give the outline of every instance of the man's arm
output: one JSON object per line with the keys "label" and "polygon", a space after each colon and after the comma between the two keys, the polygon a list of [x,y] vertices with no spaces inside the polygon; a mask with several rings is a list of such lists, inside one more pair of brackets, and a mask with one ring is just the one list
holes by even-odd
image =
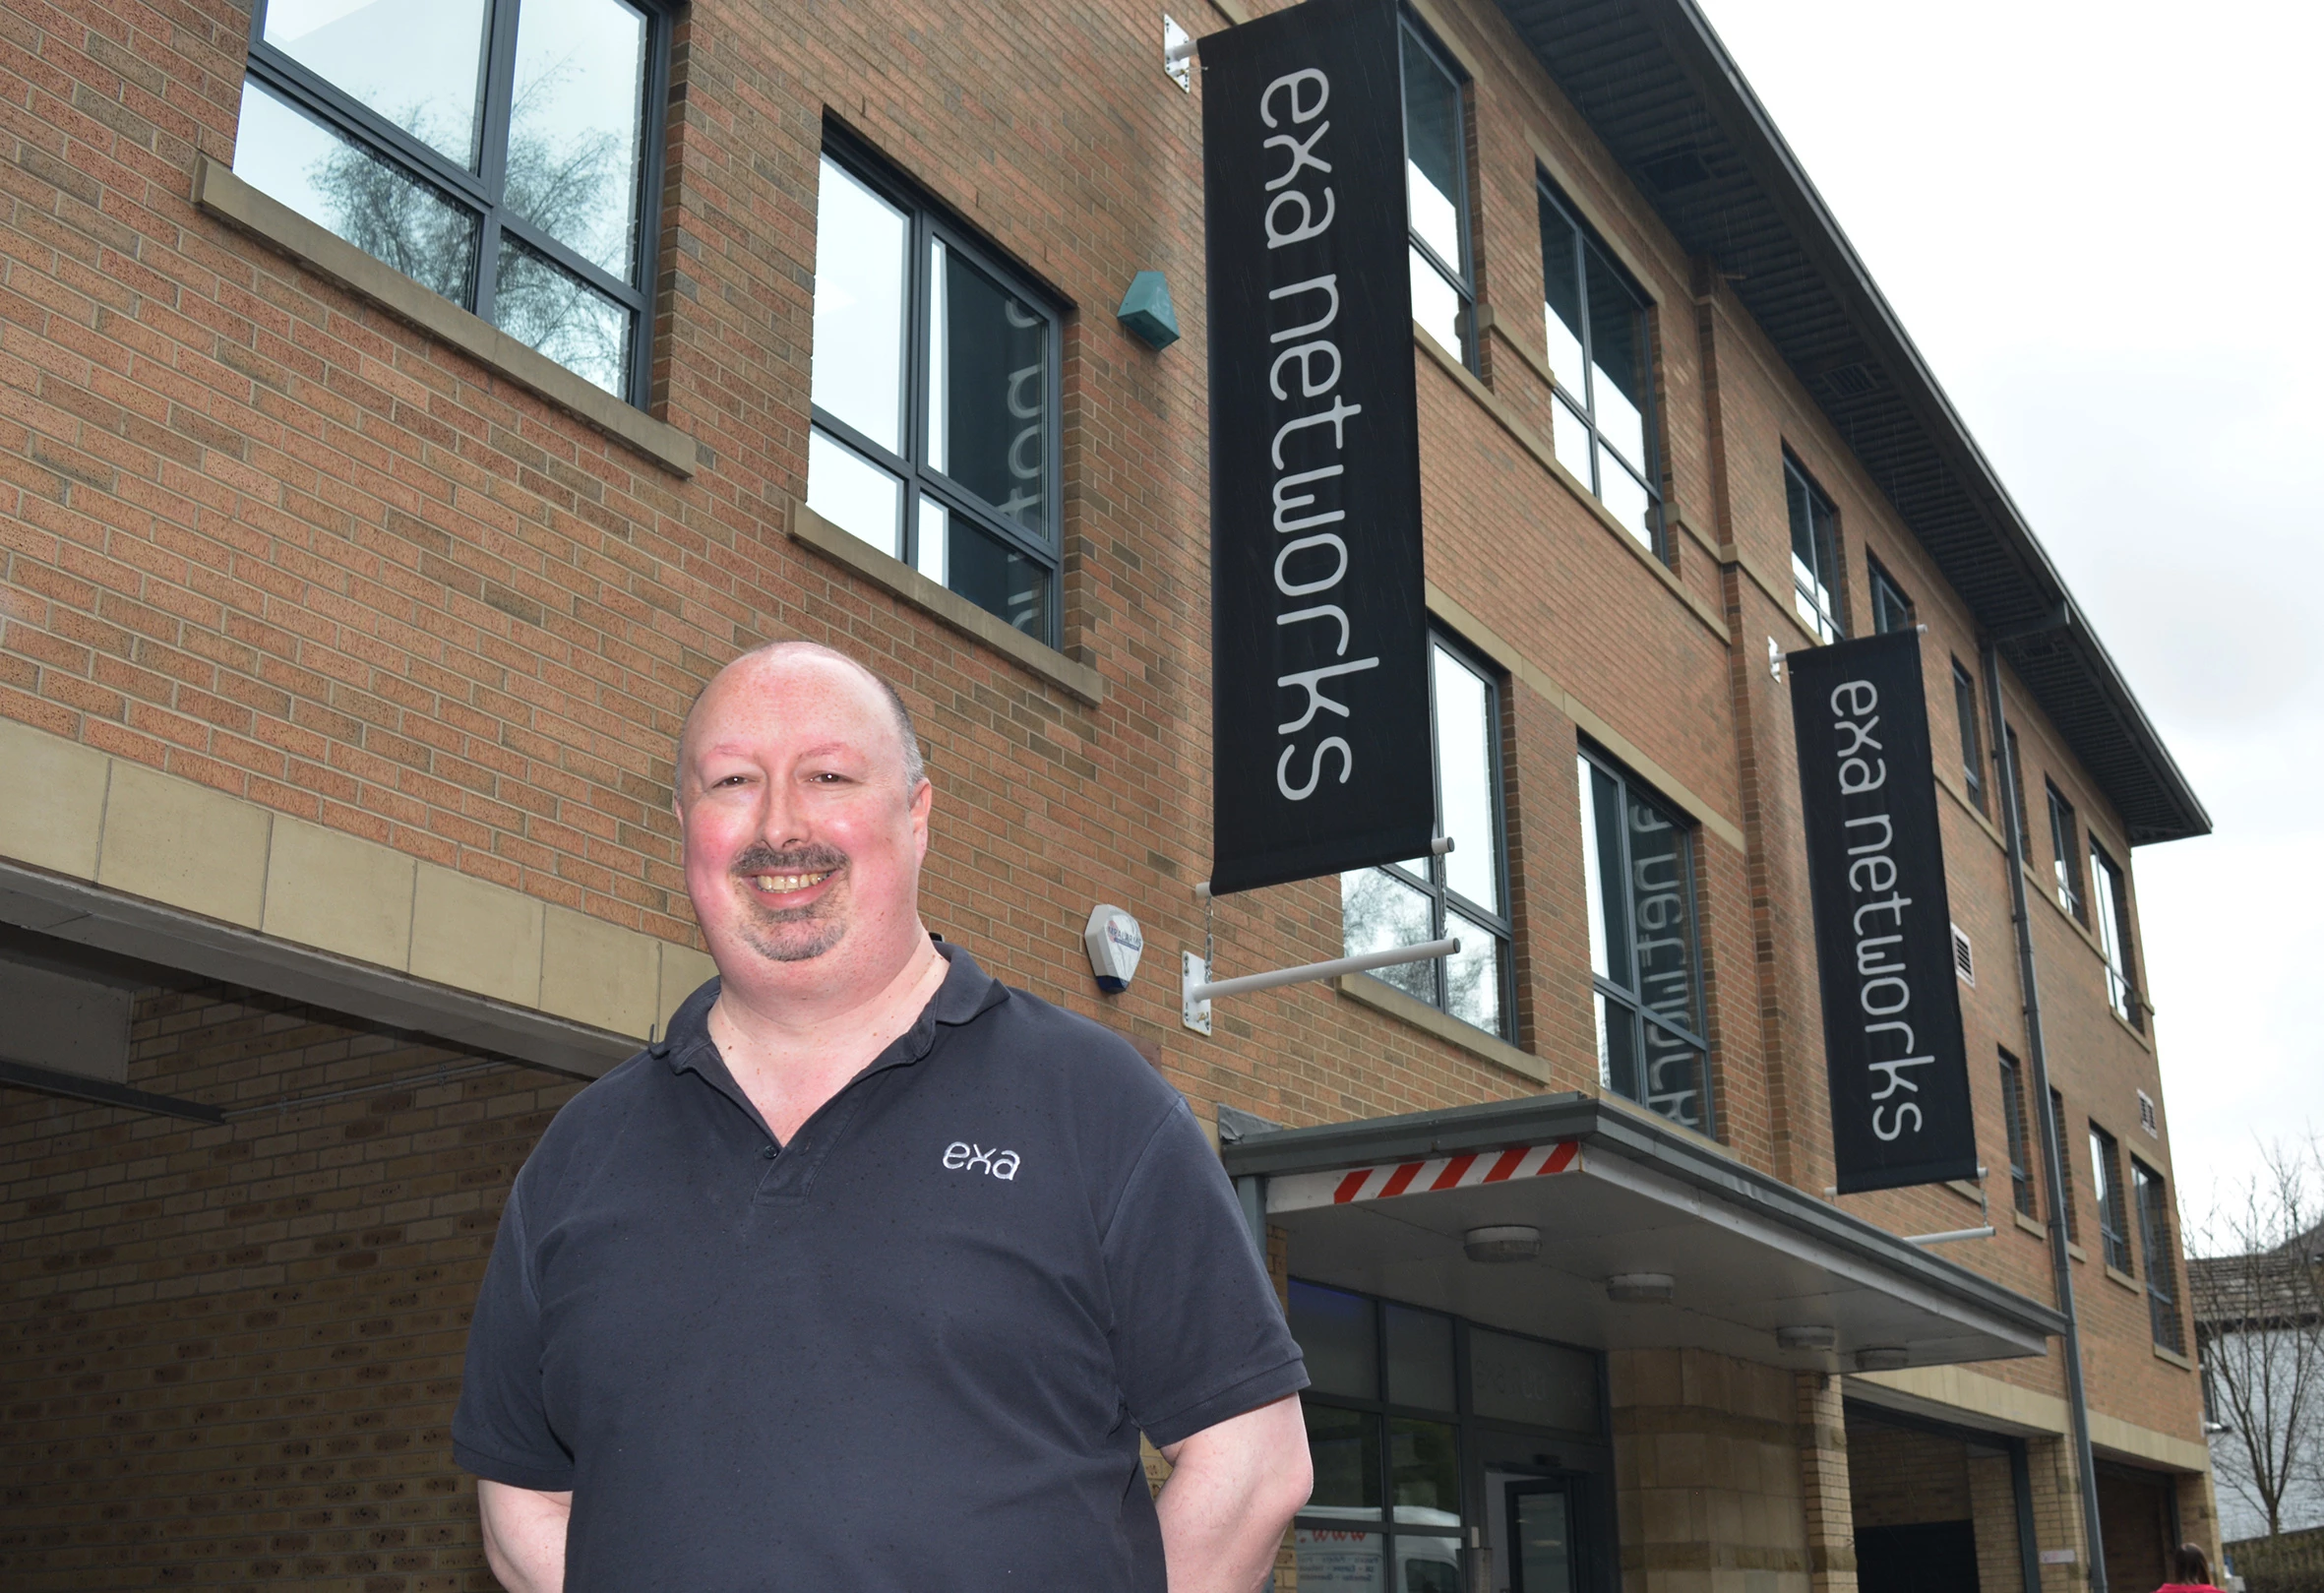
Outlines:
{"label": "man's arm", "polygon": [[485,1552],[490,1568],[508,1593],[562,1593],[566,1561],[566,1542],[573,1495],[569,1491],[549,1494],[478,1478],[477,1489]]}
{"label": "man's arm", "polygon": [[1294,1394],[1209,1427],[1161,1451],[1174,1468],[1156,1501],[1165,1550],[1169,1593],[1254,1593],[1271,1568],[1285,1529],[1313,1490],[1312,1468],[1300,1399]]}

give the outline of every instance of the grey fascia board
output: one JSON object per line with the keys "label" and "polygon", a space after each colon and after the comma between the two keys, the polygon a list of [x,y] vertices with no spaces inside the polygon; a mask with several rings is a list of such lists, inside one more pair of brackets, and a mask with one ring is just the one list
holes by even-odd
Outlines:
{"label": "grey fascia board", "polygon": [[1986,510],[2002,548],[2019,565],[2042,607],[2069,606],[2076,643],[2098,689],[2122,713],[2124,728],[2170,798],[2185,812],[2188,835],[2210,832],[2209,815],[2106,647],[2088,628],[2067,584],[1826,204],[1699,8],[1690,0],[1632,0],[1705,100],[1799,242],[1840,300],[1849,320],[1873,349],[1900,376],[1899,391],[1938,449]]}
{"label": "grey fascia board", "polygon": [[508,1058],[588,1079],[598,1076],[640,1049],[636,1040],[543,1012],[458,990],[13,862],[0,859],[0,918],[28,929],[204,978],[252,988],[488,1055]]}
{"label": "grey fascia board", "polygon": [[1638,1162],[1726,1201],[1755,1209],[1772,1221],[2043,1338],[2061,1334],[2066,1324],[2059,1313],[1700,1144],[1579,1092],[1253,1135],[1221,1149],[1230,1176],[1273,1177],[1578,1137],[1588,1152],[1612,1153]]}

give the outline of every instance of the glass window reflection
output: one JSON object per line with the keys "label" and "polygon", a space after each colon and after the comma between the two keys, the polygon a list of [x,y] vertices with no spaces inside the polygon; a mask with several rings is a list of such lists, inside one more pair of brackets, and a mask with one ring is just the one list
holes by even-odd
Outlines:
{"label": "glass window reflection", "polygon": [[1461,949],[1447,958],[1376,968],[1372,975],[1485,1031],[1506,1038],[1510,1027],[1506,997],[1510,940],[1499,765],[1499,698],[1498,681],[1441,638],[1432,645],[1431,680],[1438,832],[1453,843],[1447,856],[1418,858],[1391,868],[1355,871],[1342,876],[1344,946],[1350,955],[1447,938],[1458,939]]}
{"label": "glass window reflection", "polygon": [[1038,536],[1049,536],[1048,441],[1051,429],[1047,320],[1020,302],[960,254],[940,240],[932,242],[928,449],[929,465],[979,495],[993,509]]}
{"label": "glass window reflection", "polygon": [[635,281],[641,219],[637,200],[641,179],[647,33],[646,17],[621,0],[524,0],[520,14],[507,159],[507,203],[514,212],[625,283]]}
{"label": "glass window reflection", "polygon": [[1402,74],[1411,282],[1414,318],[1448,353],[1473,366],[1469,307],[1473,292],[1469,262],[1463,92],[1461,82],[1438,50],[1408,20],[1402,27]]}
{"label": "glass window reflection", "polygon": [[1584,751],[1576,764],[1602,1086],[1682,1125],[1709,1133],[1711,1124],[1693,891],[1691,828],[1673,810],[1635,784],[1619,769]]}
{"label": "glass window reflection", "polygon": [[381,117],[470,171],[479,166],[485,53],[490,8],[486,0],[268,0],[262,36],[265,42],[310,70]]}
{"label": "glass window reflection", "polygon": [[1545,345],[1558,402],[1552,437],[1559,460],[1651,551],[1660,549],[1659,471],[1655,446],[1650,305],[1544,178],[1537,193],[1543,254]]}

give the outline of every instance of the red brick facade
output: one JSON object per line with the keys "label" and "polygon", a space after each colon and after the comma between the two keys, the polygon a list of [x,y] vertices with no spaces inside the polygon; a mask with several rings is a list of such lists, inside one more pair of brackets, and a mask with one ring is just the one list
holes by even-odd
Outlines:
{"label": "red brick facade", "polygon": [[[1838,507],[1850,630],[1868,629],[1867,555],[1909,591],[1922,621],[1955,917],[1976,948],[1977,985],[1961,989],[1995,1237],[1943,1253],[2039,1301],[2051,1298],[2046,1241],[2010,1212],[1995,1051],[2027,1054],[1993,779],[1981,817],[1949,765],[1953,661],[1978,669],[1979,625],[1710,260],[1690,257],[1492,5],[1447,2],[1423,15],[1466,71],[1481,348],[1476,375],[1417,342],[1429,574],[1438,619],[1501,668],[1519,1069],[1322,986],[1222,1002],[1209,1039],[1178,1023],[1177,955],[1214,934],[1221,976],[1338,955],[1341,906],[1329,880],[1199,903],[1208,858],[1208,595],[1199,107],[1163,73],[1155,12],[1129,5],[690,7],[674,30],[649,412],[699,449],[690,477],[191,201],[199,158],[231,163],[249,16],[213,0],[10,0],[0,42],[0,718],[663,942],[696,947],[669,807],[672,739],[691,696],[736,650],[770,637],[826,641],[893,677],[918,717],[938,794],[925,915],[1009,980],[1135,1035],[1187,1096],[1301,1126],[1598,1085],[1573,758],[1586,737],[1692,815],[1718,1138],[1738,1158],[1816,1195],[1834,1182],[1787,691],[1767,655],[1811,644],[1791,611],[1783,454],[1794,454]],[[3,1107],[0,1578],[23,1589],[159,1585],[481,1588],[470,1488],[445,1452],[463,1316],[508,1178],[572,1081],[510,1066],[208,1128],[8,1092]],[[1103,680],[1094,705],[789,534],[805,495],[819,153],[826,121],[846,127],[1070,307],[1063,360],[1063,653]],[[1645,554],[1551,462],[1535,178],[1546,171],[1650,296],[1668,525],[1663,558]],[[2033,931],[2084,1237],[2094,1236],[2085,1123],[2169,1177],[2168,1141],[2140,1132],[2135,1091],[2162,1100],[2152,1039],[2112,1015],[2094,938],[2049,903],[2045,781],[2125,866],[2128,837],[2108,797],[2013,678],[2007,707],[2027,760]],[[219,1106],[351,1089],[470,1060],[266,996],[206,986],[141,996],[129,1084]],[[2152,1348],[2145,1290],[2090,1256],[2076,1264],[2093,1404],[2130,1428],[2199,1443],[2196,1379]],[[1144,971],[1125,997],[1095,992],[1077,939],[1093,902],[1131,907],[1149,938]],[[1899,1234],[1975,1226],[1975,1196],[1939,1186],[1842,1202]],[[1187,338],[1156,355],[1112,311],[1136,270],[1166,273]],[[1787,1392],[1751,1385],[1752,1434],[1809,1440]],[[2062,1399],[2056,1355],[1977,1369],[2010,1388]],[[1242,14],[1188,0],[1196,33]]]}

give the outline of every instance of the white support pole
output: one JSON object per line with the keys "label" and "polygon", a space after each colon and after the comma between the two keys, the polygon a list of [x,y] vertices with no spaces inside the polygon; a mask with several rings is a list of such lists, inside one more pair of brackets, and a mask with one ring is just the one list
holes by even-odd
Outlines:
{"label": "white support pole", "polygon": [[1991,1225],[1982,1227],[1911,1236],[1906,1236],[1906,1242],[1924,1246],[1993,1237],[1996,1231]]}
{"label": "white support pole", "polygon": [[1250,993],[1288,985],[1451,955],[1459,950],[1462,943],[1455,937],[1426,943],[1212,982],[1203,959],[1189,951],[1182,957],[1182,1019],[1188,1027],[1210,1033],[1209,1004],[1213,998]]}

